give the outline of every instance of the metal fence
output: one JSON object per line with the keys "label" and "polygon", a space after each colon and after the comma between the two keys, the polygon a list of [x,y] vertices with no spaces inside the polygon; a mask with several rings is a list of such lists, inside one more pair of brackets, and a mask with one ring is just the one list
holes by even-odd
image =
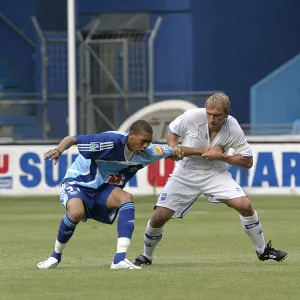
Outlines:
{"label": "metal fence", "polygon": [[108,130],[115,129],[128,117],[134,112],[140,108],[154,101],[154,53],[153,49],[154,45],[154,41],[160,26],[162,18],[158,17],[153,28],[149,30],[122,29],[108,30],[103,30],[100,25],[101,20],[96,20],[86,33],[78,31],[78,36],[81,43],[80,48],[80,58],[81,66],[80,70],[81,84],[81,91],[82,105],[79,107],[83,114],[80,123],[87,126],[83,129],[88,132],[98,132],[102,130]]}
{"label": "metal fence", "polygon": [[[77,30],[77,88],[78,104],[77,117],[79,125],[78,132],[83,133],[90,133],[116,129],[132,114],[146,105],[162,100],[173,99],[182,99],[191,101],[199,106],[203,106],[204,100],[215,91],[164,92],[155,92],[154,81],[154,43],[162,22],[162,17],[158,17],[153,27],[148,30],[123,29],[103,30],[101,26],[101,19],[95,20],[87,30]],[[54,109],[48,108],[53,106],[54,99],[58,99],[54,93],[60,93],[60,99],[66,103],[67,95],[63,93],[67,91],[67,38],[66,33],[44,33],[40,28],[37,20],[33,17],[33,23],[39,38],[40,70],[42,99],[45,104],[43,115],[48,117],[42,120],[49,125],[44,127],[49,131],[53,127],[50,120],[54,111],[67,110],[60,107],[57,101]],[[139,19],[135,15],[133,19]],[[47,132],[44,137],[48,137]]]}
{"label": "metal fence", "polygon": [[[94,21],[87,30],[77,30],[77,106],[78,132],[83,134],[117,129],[124,120],[133,113],[145,106],[161,100],[187,100],[202,108],[205,100],[216,91],[192,91],[156,92],[154,85],[154,49],[155,39],[162,24],[162,17],[158,17],[153,27],[148,30],[121,29],[109,30],[103,30],[101,26],[101,18]],[[67,32],[59,33],[43,32],[36,19],[32,18],[33,25],[36,31],[38,39],[36,45],[36,62],[38,93],[26,94],[16,94],[0,92],[0,136],[19,140],[25,138],[29,139],[56,140],[67,134],[68,121],[67,116],[67,86],[68,82],[67,37]],[[248,123],[242,125],[246,135],[288,135],[299,134],[299,127],[295,124],[259,124],[251,127]],[[22,136],[21,132],[27,127],[29,133]],[[126,23],[134,23],[135,16]],[[14,125],[9,125],[9,119]]]}

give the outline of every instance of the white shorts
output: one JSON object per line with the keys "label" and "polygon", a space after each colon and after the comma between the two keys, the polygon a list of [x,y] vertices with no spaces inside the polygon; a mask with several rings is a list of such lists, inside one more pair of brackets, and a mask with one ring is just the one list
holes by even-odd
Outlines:
{"label": "white shorts", "polygon": [[218,200],[228,200],[240,197],[245,196],[244,192],[237,182],[232,178],[231,173],[227,171],[211,172],[204,171],[200,174],[193,173],[189,170],[183,169],[177,169],[175,173],[169,178],[158,199],[156,206],[169,208],[175,212],[172,218],[183,218],[188,212],[191,209],[192,205],[197,199],[202,194],[208,197],[210,202],[218,202]]}

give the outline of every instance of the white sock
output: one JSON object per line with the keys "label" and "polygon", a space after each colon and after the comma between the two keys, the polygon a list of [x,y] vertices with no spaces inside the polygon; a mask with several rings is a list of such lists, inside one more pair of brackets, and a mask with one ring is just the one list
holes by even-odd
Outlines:
{"label": "white sock", "polygon": [[265,244],[264,236],[261,223],[259,222],[257,214],[255,210],[254,215],[253,215],[249,217],[245,217],[241,215],[240,216],[241,223],[245,233],[250,237],[256,249],[256,250],[259,254],[263,253],[266,245]]}
{"label": "white sock", "polygon": [[119,239],[118,237],[117,244],[117,253],[126,253],[130,245],[131,239],[129,238],[124,237],[120,237]]}
{"label": "white sock", "polygon": [[142,254],[152,261],[153,255],[156,247],[160,240],[161,240],[163,231],[163,227],[159,228],[152,228],[150,225],[150,220],[149,220],[146,227],[146,231],[144,235],[144,254]]}
{"label": "white sock", "polygon": [[57,240],[56,239],[55,246],[55,252],[58,253],[62,253],[66,245],[66,243],[64,244],[61,243]]}

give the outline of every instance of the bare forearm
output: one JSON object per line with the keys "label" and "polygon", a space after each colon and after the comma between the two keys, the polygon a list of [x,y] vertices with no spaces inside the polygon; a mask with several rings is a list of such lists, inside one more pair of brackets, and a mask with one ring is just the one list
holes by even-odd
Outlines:
{"label": "bare forearm", "polygon": [[196,155],[201,156],[206,151],[202,148],[195,148],[182,146],[178,146],[178,141],[179,137],[178,136],[173,134],[170,132],[168,132],[167,142],[169,146],[174,147],[172,148],[176,147],[180,148],[181,152],[182,154],[183,152],[183,157]]}
{"label": "bare forearm", "polygon": [[232,155],[222,154],[222,157],[219,159],[231,165],[238,166],[236,167],[246,168],[250,169],[251,168],[253,164],[253,160],[252,158],[248,158],[241,155]]}
{"label": "bare forearm", "polygon": [[66,150],[70,148],[72,146],[77,144],[77,140],[76,137],[72,136],[68,136],[64,138],[57,147],[56,149],[57,149],[62,153]]}
{"label": "bare forearm", "polygon": [[189,156],[197,155],[200,156],[209,150],[205,148],[194,148],[190,147],[180,146],[181,150],[184,154],[184,157]]}

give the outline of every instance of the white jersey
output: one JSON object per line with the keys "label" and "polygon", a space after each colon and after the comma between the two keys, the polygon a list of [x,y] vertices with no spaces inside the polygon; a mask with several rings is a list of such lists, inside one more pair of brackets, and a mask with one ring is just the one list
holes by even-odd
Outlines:
{"label": "white jersey", "polygon": [[[195,108],[187,111],[170,123],[169,128],[170,132],[182,138],[182,146],[185,146],[197,148],[206,148],[214,146],[225,146],[225,151],[227,154],[230,148],[234,149],[235,154],[239,154],[245,157],[252,157],[252,152],[250,147],[240,126],[235,118],[229,115],[225,120],[223,125],[212,142],[210,139],[208,124],[205,108]],[[217,160],[212,161],[206,160],[198,156],[194,156],[190,157],[187,157],[176,163],[176,168],[182,168],[191,170],[192,172],[213,171],[222,171],[228,169],[229,165],[223,161]]]}

